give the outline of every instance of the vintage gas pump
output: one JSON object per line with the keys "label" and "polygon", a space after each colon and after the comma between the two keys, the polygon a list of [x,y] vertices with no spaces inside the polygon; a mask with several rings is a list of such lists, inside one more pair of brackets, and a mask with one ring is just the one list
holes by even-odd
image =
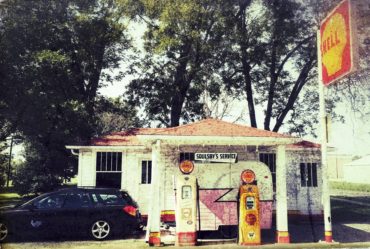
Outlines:
{"label": "vintage gas pump", "polygon": [[197,184],[196,177],[189,175],[193,170],[194,168],[193,162],[186,160],[180,164],[180,170],[182,173],[182,175],[177,176],[176,185],[176,214],[175,212],[176,220],[176,245],[181,246],[191,246],[196,245],[197,237],[196,229],[197,209]]}
{"label": "vintage gas pump", "polygon": [[239,193],[240,202],[239,207],[239,224],[238,243],[241,245],[261,245],[261,230],[260,226],[259,203],[259,194],[257,185],[255,179],[255,173],[251,170],[246,170],[241,173],[242,186],[240,186]]}

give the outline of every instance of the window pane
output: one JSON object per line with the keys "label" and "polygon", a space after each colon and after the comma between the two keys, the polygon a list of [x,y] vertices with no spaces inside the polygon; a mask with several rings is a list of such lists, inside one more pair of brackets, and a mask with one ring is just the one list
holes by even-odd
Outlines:
{"label": "window pane", "polygon": [[148,161],[148,171],[147,169],[148,175],[148,179],[147,177],[148,182],[146,183],[151,184],[152,172],[152,161]]}
{"label": "window pane", "polygon": [[142,161],[141,182],[142,184],[146,184],[147,182],[147,161]]}
{"label": "window pane", "polygon": [[106,164],[107,156],[105,152],[103,153],[102,154],[102,163],[100,167],[101,172],[102,171],[106,171]]}
{"label": "window pane", "polygon": [[122,154],[120,151],[118,154],[117,167],[118,165],[117,170],[118,171],[122,171]]}
{"label": "window pane", "polygon": [[300,163],[300,168],[301,182],[301,186],[303,186],[303,187],[307,186],[306,181],[306,176],[305,165],[304,163]]}
{"label": "window pane", "polygon": [[122,153],[120,152],[97,152],[96,163],[96,171],[99,172],[114,172],[121,171],[122,167],[121,165],[122,163]]}
{"label": "window pane", "polygon": [[268,166],[271,172],[272,176],[273,186],[275,190],[276,182],[276,154],[274,153],[260,153],[259,156],[259,160]]}
{"label": "window pane", "polygon": [[313,185],[311,186],[317,187],[317,165],[316,163],[312,163],[312,179]]}
{"label": "window pane", "polygon": [[120,189],[121,187],[121,173],[100,173],[98,172],[96,176],[96,187],[101,187],[116,188]]}
{"label": "window pane", "polygon": [[306,165],[307,171],[307,186],[310,187],[312,186],[312,170],[311,163],[307,163]]}
{"label": "window pane", "polygon": [[62,194],[53,194],[45,197],[35,203],[34,206],[38,209],[52,209],[61,208],[64,202],[65,198],[65,194],[64,193]]}
{"label": "window pane", "polygon": [[121,198],[119,195],[113,194],[108,194],[100,193],[102,194],[98,194],[98,200],[99,200],[103,201],[101,202],[107,205],[125,205],[126,203],[125,199]]}
{"label": "window pane", "polygon": [[111,157],[110,161],[109,165],[110,163],[109,167],[110,171],[116,171],[115,166],[116,156],[116,152],[111,152]]}
{"label": "window pane", "polygon": [[64,207],[69,208],[78,208],[85,207],[89,206],[89,200],[88,196],[82,193],[69,193],[71,194],[67,195],[64,205]]}
{"label": "window pane", "polygon": [[101,159],[101,152],[97,152],[96,165],[96,171],[100,171]]}

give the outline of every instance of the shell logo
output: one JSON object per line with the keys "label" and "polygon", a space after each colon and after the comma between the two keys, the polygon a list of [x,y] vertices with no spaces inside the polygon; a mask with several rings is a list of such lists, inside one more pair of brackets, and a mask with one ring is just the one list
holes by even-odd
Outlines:
{"label": "shell logo", "polygon": [[347,43],[347,34],[345,26],[345,22],[344,18],[341,14],[335,13],[326,26],[324,30],[321,42],[322,56],[322,61],[327,70],[328,76],[332,76],[342,68],[342,59],[345,46]]}
{"label": "shell logo", "polygon": [[350,18],[351,18],[350,0],[344,0],[325,18],[321,24],[320,33],[321,38],[320,45],[322,64],[322,80],[325,85],[327,85],[344,76],[353,71],[352,50]]}
{"label": "shell logo", "polygon": [[188,160],[185,160],[181,162],[179,166],[180,171],[184,174],[190,174],[194,169],[194,165],[192,161]]}

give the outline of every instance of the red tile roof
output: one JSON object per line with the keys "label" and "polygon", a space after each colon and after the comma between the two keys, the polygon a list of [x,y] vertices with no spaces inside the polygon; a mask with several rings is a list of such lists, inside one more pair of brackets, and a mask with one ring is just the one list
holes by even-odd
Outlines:
{"label": "red tile roof", "polygon": [[213,136],[236,137],[263,137],[286,138],[293,138],[292,136],[269,131],[259,129],[247,126],[235,124],[215,119],[205,119],[198,122],[171,128],[143,128],[131,129],[126,131],[113,133],[108,135],[93,139],[90,145],[105,146],[116,146],[141,145],[138,139],[137,135],[142,135],[187,136]]}
{"label": "red tile roof", "polygon": [[214,119],[205,119],[198,122],[193,123],[176,127],[169,128],[158,131],[155,135],[183,136],[216,136],[239,137],[264,137],[287,138],[293,138],[292,136],[278,133],[255,128],[243,125],[235,124],[220,120]]}

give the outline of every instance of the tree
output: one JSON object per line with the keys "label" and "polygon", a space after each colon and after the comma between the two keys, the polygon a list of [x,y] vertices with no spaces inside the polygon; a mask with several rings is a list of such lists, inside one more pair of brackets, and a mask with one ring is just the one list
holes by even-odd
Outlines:
{"label": "tree", "polygon": [[196,1],[192,0],[182,1],[178,0],[144,1],[127,1],[121,1],[122,6],[126,7],[132,15],[146,24],[147,28],[144,38],[145,57],[130,66],[137,73],[138,77],[130,82],[127,92],[130,103],[146,110],[149,120],[156,121],[165,126],[178,126],[181,118],[184,122],[192,121],[203,115],[203,104],[200,97],[206,89],[213,99],[219,94],[220,80],[214,73],[218,65],[214,50],[222,46],[222,30],[219,26],[219,5],[222,1]]}
{"label": "tree", "polygon": [[145,124],[145,122],[137,117],[137,113],[135,108],[131,105],[130,105],[120,97],[116,98],[109,98],[99,97],[96,106],[95,111],[97,118],[97,125],[95,133],[97,135],[101,135],[119,131],[126,130],[130,128],[143,127]]}
{"label": "tree", "polygon": [[65,148],[66,144],[88,141],[96,132],[97,123],[95,114],[98,90],[104,83],[114,80],[104,71],[117,68],[130,44],[125,32],[125,26],[119,19],[114,1],[108,0],[78,1],[63,0],[59,1],[34,1],[6,0],[1,7],[3,12],[0,29],[0,68],[1,80],[0,123],[9,124],[9,128],[4,129],[3,138],[8,133],[17,130],[24,136],[28,144],[25,157],[28,161],[24,166],[25,170],[39,175],[31,179],[35,184],[38,177],[43,178],[46,182],[58,179],[64,175],[65,169],[75,165],[74,159]]}
{"label": "tree", "polygon": [[[290,117],[295,119],[288,122],[293,125],[291,131],[295,130],[304,133],[305,127],[294,126],[294,122],[303,116],[302,101],[317,102],[317,94],[306,94],[304,99],[299,98],[305,86],[315,84],[316,51],[315,24],[312,20],[310,13],[305,12],[301,3],[297,1],[271,1],[241,1],[229,9],[225,9],[224,16],[229,19],[228,23],[233,24],[233,27],[229,27],[228,42],[225,65],[222,76],[230,91],[244,91],[247,101],[251,126],[257,127],[256,105],[263,106],[264,110],[264,116],[263,129],[278,132],[290,112],[295,111]],[[272,127],[271,121],[275,119],[275,123]],[[313,119],[309,120],[308,124],[312,124]]]}

